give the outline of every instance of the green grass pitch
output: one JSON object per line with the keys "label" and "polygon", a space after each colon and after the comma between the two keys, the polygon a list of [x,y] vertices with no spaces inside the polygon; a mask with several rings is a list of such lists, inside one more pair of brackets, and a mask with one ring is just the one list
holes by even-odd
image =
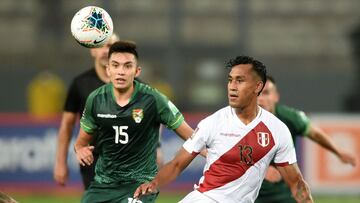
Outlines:
{"label": "green grass pitch", "polygon": [[[81,194],[77,195],[60,195],[62,196],[56,195],[47,194],[39,195],[41,194],[31,195],[32,194],[24,195],[25,194],[20,195],[14,194],[15,195],[11,195],[20,203],[66,203],[79,203]],[[360,198],[359,196],[355,197],[341,196],[330,197],[320,196],[315,196],[314,199],[316,203],[340,203],[338,202],[345,203],[358,203],[360,202]],[[185,194],[181,193],[177,194],[173,193],[161,193],[158,198],[156,202],[157,203],[174,203],[179,201]]]}

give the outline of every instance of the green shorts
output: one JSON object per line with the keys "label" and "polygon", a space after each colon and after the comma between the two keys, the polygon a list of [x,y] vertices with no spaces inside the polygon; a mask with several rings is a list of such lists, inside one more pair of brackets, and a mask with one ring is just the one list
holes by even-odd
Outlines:
{"label": "green shorts", "polygon": [[138,200],[133,199],[133,195],[136,189],[141,183],[128,184],[118,185],[100,184],[96,182],[92,182],[88,190],[86,190],[82,198],[81,203],[154,203],[159,193],[143,196]]}
{"label": "green shorts", "polygon": [[256,203],[296,203],[295,199],[292,196],[290,189],[283,180],[279,182],[275,183],[267,182],[269,181],[264,180],[260,189],[259,194],[255,202]]}

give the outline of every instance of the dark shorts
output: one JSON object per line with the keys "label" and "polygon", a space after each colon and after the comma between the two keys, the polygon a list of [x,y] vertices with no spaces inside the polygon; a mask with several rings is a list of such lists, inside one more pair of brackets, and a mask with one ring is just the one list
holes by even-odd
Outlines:
{"label": "dark shorts", "polygon": [[155,203],[158,193],[145,196],[142,197],[138,200],[133,199],[133,195],[135,191],[140,184],[141,183],[128,184],[120,185],[116,185],[100,184],[96,182],[92,182],[88,190],[84,194],[82,198],[81,203]]}
{"label": "dark shorts", "polygon": [[271,183],[265,180],[263,182],[257,198],[254,203],[296,203],[295,199],[293,197],[289,187],[287,185],[284,181],[281,181],[277,183]]}

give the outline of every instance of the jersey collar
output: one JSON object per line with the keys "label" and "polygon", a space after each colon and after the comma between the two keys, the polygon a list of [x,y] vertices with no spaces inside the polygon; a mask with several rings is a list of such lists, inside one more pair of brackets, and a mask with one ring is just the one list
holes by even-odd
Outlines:
{"label": "jersey collar", "polygon": [[230,106],[229,105],[231,114],[232,115],[234,119],[238,126],[240,126],[242,128],[249,128],[251,129],[255,127],[258,123],[262,113],[262,108],[258,106],[257,105],[258,111],[256,117],[249,123],[246,125],[239,119],[235,112],[235,109],[234,109]]}
{"label": "jersey collar", "polygon": [[[134,90],[132,94],[128,104],[127,105],[131,103],[135,98],[137,94],[137,93],[139,90],[140,85],[138,81],[134,80]],[[114,101],[116,104],[116,97],[115,97],[113,84],[110,81],[109,85],[111,94]]]}

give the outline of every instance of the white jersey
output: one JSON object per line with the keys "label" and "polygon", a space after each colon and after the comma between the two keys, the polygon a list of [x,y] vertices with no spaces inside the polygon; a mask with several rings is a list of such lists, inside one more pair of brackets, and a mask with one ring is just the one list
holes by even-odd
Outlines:
{"label": "white jersey", "polygon": [[257,117],[250,123],[246,125],[242,123],[235,113],[234,109],[229,106],[214,113],[200,122],[192,137],[185,142],[183,146],[189,153],[198,154],[205,146],[208,152],[206,163],[202,176],[194,191],[184,198],[181,202],[217,202],[236,203],[243,202],[245,203],[254,202],[256,198],[267,169],[272,160],[278,165],[286,165],[296,163],[296,157],[295,150],[290,132],[284,123],[283,123],[271,113],[259,107],[259,111]]}

